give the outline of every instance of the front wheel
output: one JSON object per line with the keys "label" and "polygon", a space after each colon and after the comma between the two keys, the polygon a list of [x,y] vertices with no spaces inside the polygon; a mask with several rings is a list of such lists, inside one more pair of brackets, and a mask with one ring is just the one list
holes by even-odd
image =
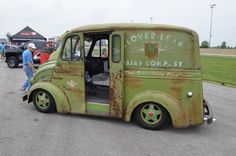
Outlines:
{"label": "front wheel", "polygon": [[146,129],[154,130],[161,129],[168,121],[168,116],[169,118],[167,111],[161,106],[157,104],[153,103],[146,103],[139,106],[138,107],[135,112],[135,117],[138,124],[142,127]]}
{"label": "front wheel", "polygon": [[47,91],[42,89],[37,89],[39,90],[34,91],[33,96],[33,101],[34,105],[38,111],[45,113],[50,113],[55,111],[56,110],[55,107],[55,103],[54,99],[51,94]]}
{"label": "front wheel", "polygon": [[11,56],[7,58],[7,64],[9,68],[14,68],[18,67],[19,62],[18,61],[16,56]]}

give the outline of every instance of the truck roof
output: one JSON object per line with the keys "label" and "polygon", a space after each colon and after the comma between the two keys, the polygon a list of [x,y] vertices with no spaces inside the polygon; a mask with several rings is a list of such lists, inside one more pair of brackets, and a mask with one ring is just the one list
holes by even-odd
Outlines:
{"label": "truck roof", "polygon": [[71,33],[75,32],[92,31],[97,31],[120,30],[133,30],[142,29],[146,29],[151,30],[149,29],[167,30],[171,30],[182,31],[190,33],[196,33],[195,31],[190,29],[178,26],[169,25],[159,24],[141,23],[108,23],[104,24],[98,24],[86,25],[74,28],[66,32],[71,32]]}

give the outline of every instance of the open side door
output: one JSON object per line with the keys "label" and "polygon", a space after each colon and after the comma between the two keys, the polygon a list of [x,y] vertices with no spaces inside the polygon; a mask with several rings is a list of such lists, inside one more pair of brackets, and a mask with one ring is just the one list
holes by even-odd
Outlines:
{"label": "open side door", "polygon": [[111,117],[123,118],[123,113],[124,105],[123,107],[124,95],[124,32],[118,31],[114,31],[110,36],[110,57],[109,55],[110,63],[110,89],[109,94],[110,113]]}

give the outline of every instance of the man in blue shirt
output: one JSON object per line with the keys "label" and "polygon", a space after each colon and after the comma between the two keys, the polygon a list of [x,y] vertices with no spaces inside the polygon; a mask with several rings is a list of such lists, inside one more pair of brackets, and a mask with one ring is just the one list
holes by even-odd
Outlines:
{"label": "man in blue shirt", "polygon": [[27,79],[24,83],[21,89],[19,90],[24,91],[28,91],[31,87],[30,80],[33,76],[33,73],[36,72],[36,71],[33,65],[32,53],[36,50],[36,47],[34,43],[29,43],[28,47],[29,48],[25,50],[22,55],[23,67],[25,73],[27,77]]}
{"label": "man in blue shirt", "polygon": [[2,60],[3,59],[3,55],[5,47],[4,42],[0,43],[0,60]]}

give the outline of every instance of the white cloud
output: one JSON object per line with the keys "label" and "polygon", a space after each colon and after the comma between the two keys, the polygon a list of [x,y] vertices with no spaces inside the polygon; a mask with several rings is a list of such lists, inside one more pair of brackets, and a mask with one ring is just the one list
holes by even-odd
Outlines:
{"label": "white cloud", "polygon": [[150,17],[153,17],[152,22],[156,23],[176,25],[187,27],[196,30],[199,34],[201,40],[209,40],[210,14],[210,4],[214,3],[218,4],[214,10],[212,45],[219,45],[222,41],[226,41],[230,46],[236,46],[236,40],[234,36],[236,29],[236,24],[234,20],[236,14],[234,8],[236,1],[234,0],[214,0],[216,1],[208,0],[98,0],[29,0],[1,0],[0,19],[1,17],[0,32],[0,38],[5,36],[7,32],[15,34],[26,26],[29,26],[37,31],[46,37],[52,37],[50,36],[60,35],[69,29],[82,25],[97,23],[132,22],[130,21],[146,23],[150,23]]}

